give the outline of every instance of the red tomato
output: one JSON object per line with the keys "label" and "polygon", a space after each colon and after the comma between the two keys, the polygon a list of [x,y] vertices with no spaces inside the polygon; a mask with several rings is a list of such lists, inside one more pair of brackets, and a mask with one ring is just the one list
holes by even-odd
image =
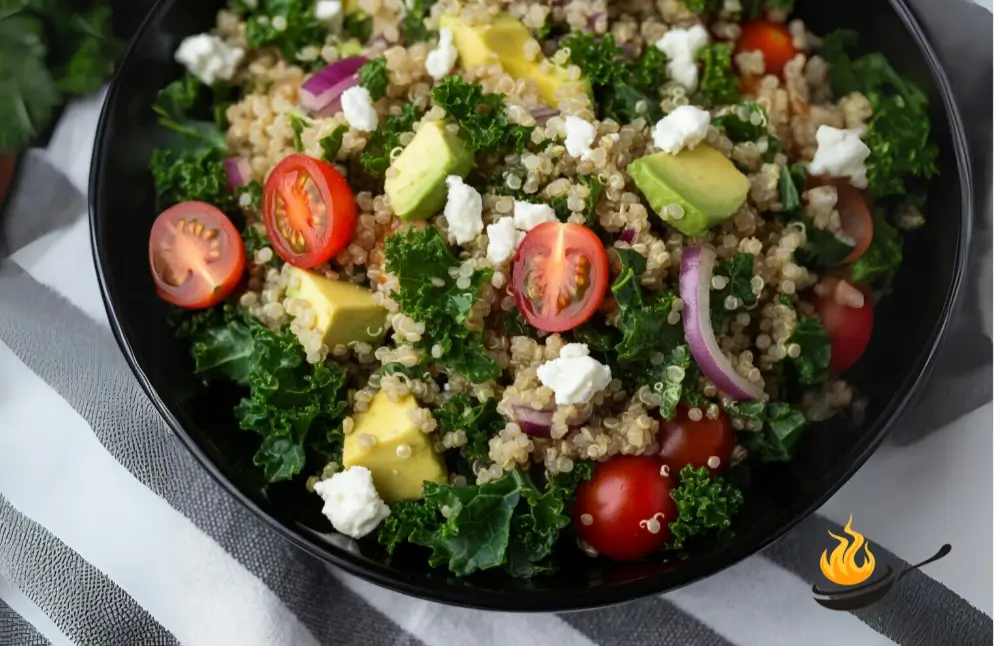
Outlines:
{"label": "red tomato", "polygon": [[872,333],[874,316],[873,300],[869,295],[865,295],[863,306],[859,309],[839,302],[836,291],[832,289],[831,293],[819,294],[815,303],[820,318],[828,334],[831,347],[831,358],[828,370],[837,375],[842,373],[856,363],[866,350]]}
{"label": "red tomato", "polygon": [[348,245],[354,232],[357,218],[357,208],[353,194],[345,178],[331,165],[303,154],[291,154],[278,163],[265,182],[263,200],[264,222],[268,237],[275,251],[283,260],[297,267],[308,268],[327,262]]}
{"label": "red tomato", "polygon": [[660,456],[675,477],[688,464],[696,468],[706,467],[712,476],[726,469],[729,465],[735,442],[735,434],[728,416],[722,411],[714,421],[703,415],[701,421],[693,421],[688,416],[689,408],[681,403],[672,421],[661,420],[657,437],[660,447]]}
{"label": "red tomato", "polygon": [[742,23],[741,34],[736,45],[736,53],[756,51],[761,51],[764,56],[766,74],[780,75],[785,64],[799,53],[793,44],[791,35],[783,25],[761,20],[755,20]]}
{"label": "red tomato", "polygon": [[245,251],[242,239],[232,223],[220,210],[206,203],[190,201],[178,204],[161,213],[152,225],[149,242],[149,262],[157,291],[161,298],[172,304],[189,309],[203,309],[219,303],[231,293],[241,279],[245,264]]}
{"label": "red tomato", "polygon": [[661,547],[670,537],[669,523],[677,519],[677,505],[669,494],[675,485],[673,475],[661,476],[663,462],[656,457],[644,456],[619,455],[597,465],[592,479],[579,485],[573,513],[574,525],[581,538],[599,553],[617,560],[634,560],[644,557]]}
{"label": "red tomato", "polygon": [[519,245],[513,265],[513,284],[517,306],[527,321],[536,328],[550,332],[560,332],[574,328],[588,320],[602,303],[609,281],[609,269],[607,255],[599,238],[588,227],[571,223],[547,222],[534,227]]}

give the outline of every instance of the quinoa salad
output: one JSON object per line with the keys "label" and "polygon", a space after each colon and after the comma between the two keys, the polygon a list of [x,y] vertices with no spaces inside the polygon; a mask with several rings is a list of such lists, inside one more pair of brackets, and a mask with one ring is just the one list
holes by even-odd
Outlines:
{"label": "quinoa salad", "polygon": [[244,393],[232,412],[266,487],[295,487],[324,512],[330,529],[397,558],[418,558],[460,576],[495,568],[523,578],[554,571],[564,551],[617,560],[683,554],[688,545],[728,535],[747,497],[748,470],[791,460],[825,419],[851,414],[857,395],[844,378],[870,343],[874,314],[901,265],[904,238],[923,223],[924,189],[936,172],[926,96],[847,30],[816,36],[794,15],[794,0],[576,0],[546,3],[502,0],[237,0],[219,12],[213,30],[184,38],[174,56],[186,71],[160,92],[154,107],[166,139],[149,160],[160,213],[151,228],[148,258],[156,290],[173,308],[173,331],[191,347],[193,369],[206,386],[225,381]]}

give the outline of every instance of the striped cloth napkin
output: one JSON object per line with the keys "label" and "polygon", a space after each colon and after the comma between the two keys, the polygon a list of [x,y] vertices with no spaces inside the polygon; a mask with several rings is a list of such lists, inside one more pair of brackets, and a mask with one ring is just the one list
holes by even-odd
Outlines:
{"label": "striped cloth napkin", "polygon": [[[47,644],[105,645],[306,646],[321,644],[487,646],[504,643],[574,645],[908,644],[913,646],[992,644],[992,623],[991,340],[991,207],[989,190],[979,197],[969,280],[936,371],[917,405],[903,417],[883,447],[828,504],[769,549],[715,576],[672,593],[606,609],[575,613],[523,615],[459,609],[410,598],[369,584],[295,550],[222,491],[195,462],[157,415],[128,369],[110,333],[91,264],[83,190],[101,96],[70,106],[48,149],[29,152],[3,222],[0,261],[0,646]],[[884,600],[854,613],[825,610],[812,600],[811,585],[823,582],[817,559],[851,514],[878,560],[897,569],[930,556],[942,543],[952,543],[951,555],[905,577]],[[983,56],[951,70],[973,131],[979,185],[987,187],[990,174],[991,106],[990,14],[976,9],[960,24],[953,51],[974,33],[987,44]]]}

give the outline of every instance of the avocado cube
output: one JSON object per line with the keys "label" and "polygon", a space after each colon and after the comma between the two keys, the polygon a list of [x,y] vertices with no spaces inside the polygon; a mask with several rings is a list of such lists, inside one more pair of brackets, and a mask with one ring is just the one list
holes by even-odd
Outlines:
{"label": "avocado cube", "polygon": [[665,222],[687,236],[698,236],[713,226],[731,217],[744,203],[750,189],[750,180],[728,159],[708,144],[699,144],[692,150],[686,149],[675,155],[661,152],[641,157],[628,165],[628,172],[655,212],[660,215],[668,204],[677,204],[684,210],[681,218],[664,218]]}
{"label": "avocado cube", "polygon": [[[447,472],[441,457],[434,451],[429,436],[420,430],[411,419],[409,413],[419,408],[413,396],[407,395],[395,402],[382,390],[374,396],[367,410],[355,416],[353,431],[344,439],[343,462],[346,468],[357,465],[370,469],[378,494],[387,503],[408,500],[417,500],[423,496],[423,481],[447,483]],[[363,435],[371,436],[376,442],[370,444],[368,439],[360,440]]]}
{"label": "avocado cube", "polygon": [[390,166],[394,173],[388,173],[384,188],[394,212],[403,220],[417,220],[431,217],[441,210],[445,203],[447,194],[446,179],[450,174],[464,178],[468,175],[474,164],[473,152],[466,146],[458,135],[448,132],[443,122],[432,121],[423,124],[408,145]]}
{"label": "avocado cube", "polygon": [[532,33],[519,21],[509,14],[497,14],[490,23],[471,26],[462,21],[458,15],[444,14],[439,22],[442,28],[451,28],[453,35],[453,41],[459,53],[461,64],[464,68],[473,68],[499,62],[505,72],[517,80],[530,79],[536,83],[541,99],[550,106],[557,107],[556,92],[560,87],[575,85],[582,92],[590,93],[589,85],[585,80],[571,81],[567,78],[564,70],[549,63],[542,54],[530,61],[524,54],[526,43],[533,39]]}
{"label": "avocado cube", "polygon": [[322,333],[324,343],[330,348],[340,344],[346,345],[352,342],[378,343],[385,335],[387,310],[373,301],[373,293],[369,290],[349,282],[330,279],[311,271],[294,267],[290,271],[287,296],[302,299],[308,302],[314,315],[314,328]]}

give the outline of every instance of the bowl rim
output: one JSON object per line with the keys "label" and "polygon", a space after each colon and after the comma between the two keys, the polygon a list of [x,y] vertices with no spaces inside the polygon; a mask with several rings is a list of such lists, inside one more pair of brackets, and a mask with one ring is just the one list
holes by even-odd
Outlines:
{"label": "bowl rim", "polygon": [[[476,609],[522,612],[564,612],[611,606],[674,590],[715,574],[765,549],[818,509],[848,481],[876,449],[926,381],[960,293],[966,266],[974,202],[971,166],[964,126],[948,78],[920,25],[904,0],[887,0],[917,44],[938,90],[950,131],[961,190],[960,220],[955,252],[953,274],[937,321],[930,333],[925,347],[906,378],[901,382],[896,395],[840,463],[809,489],[812,493],[797,499],[774,516],[776,530],[696,559],[696,567],[665,572],[625,582],[558,592],[554,596],[542,591],[514,590],[514,594],[400,577],[386,566],[361,559],[347,549],[322,540],[313,532],[289,526],[268,513],[228,480],[180,424],[173,408],[153,388],[124,333],[109,294],[108,278],[103,269],[105,255],[99,244],[101,225],[97,212],[105,145],[111,107],[122,87],[116,73],[106,93],[97,127],[89,180],[88,203],[91,249],[102,298],[113,335],[129,366],[157,411],[198,463],[228,494],[291,544],[326,563],[392,591],[422,599]],[[144,37],[152,25],[179,0],[156,0],[129,44],[124,60],[129,60],[139,39]]]}

